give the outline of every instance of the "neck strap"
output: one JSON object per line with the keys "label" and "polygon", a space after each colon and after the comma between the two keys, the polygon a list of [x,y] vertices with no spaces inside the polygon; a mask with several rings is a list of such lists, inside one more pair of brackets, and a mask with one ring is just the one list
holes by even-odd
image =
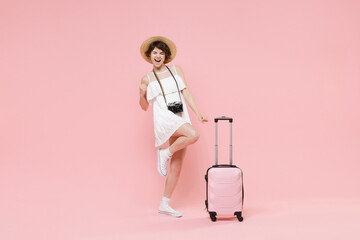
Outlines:
{"label": "neck strap", "polygon": [[[154,70],[153,68],[153,72],[157,80],[160,85],[165,101],[165,102],[167,106],[167,103],[164,91],[161,83],[157,75]],[[169,67],[165,65],[168,70],[172,76],[175,81],[178,91],[180,100],[182,104],[182,101],[180,93],[177,82],[174,76]]]}

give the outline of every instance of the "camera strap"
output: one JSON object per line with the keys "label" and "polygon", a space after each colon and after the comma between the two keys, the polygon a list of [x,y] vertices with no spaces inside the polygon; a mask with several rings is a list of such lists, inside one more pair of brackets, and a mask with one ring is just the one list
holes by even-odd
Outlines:
{"label": "camera strap", "polygon": [[[164,91],[161,83],[157,75],[154,70],[153,68],[153,72],[161,88],[163,95],[163,96],[165,100],[166,105],[168,105],[166,99]],[[174,76],[169,67],[165,65],[168,70],[172,76],[175,81],[178,91],[180,100],[181,104],[182,102],[182,101],[178,85],[176,80]]]}

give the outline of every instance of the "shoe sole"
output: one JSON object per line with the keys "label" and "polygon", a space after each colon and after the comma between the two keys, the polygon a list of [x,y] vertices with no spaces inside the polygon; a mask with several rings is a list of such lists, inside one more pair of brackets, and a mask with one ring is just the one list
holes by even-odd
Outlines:
{"label": "shoe sole", "polygon": [[183,216],[182,215],[178,215],[168,212],[164,211],[160,211],[159,209],[158,213],[171,216],[179,218]]}
{"label": "shoe sole", "polygon": [[160,163],[160,149],[157,149],[157,167],[158,171],[161,176],[166,176],[166,173],[165,175],[161,172]]}

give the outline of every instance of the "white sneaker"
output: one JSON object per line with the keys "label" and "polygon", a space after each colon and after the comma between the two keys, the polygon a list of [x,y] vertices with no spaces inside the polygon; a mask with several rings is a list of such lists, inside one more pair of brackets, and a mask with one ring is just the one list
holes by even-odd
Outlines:
{"label": "white sneaker", "polygon": [[167,164],[169,160],[169,158],[165,155],[164,151],[167,149],[157,149],[157,167],[158,171],[161,176],[166,176],[167,174]]}
{"label": "white sneaker", "polygon": [[161,203],[159,207],[158,212],[161,214],[169,215],[175,217],[182,217],[182,213],[171,208],[168,204],[162,203]]}

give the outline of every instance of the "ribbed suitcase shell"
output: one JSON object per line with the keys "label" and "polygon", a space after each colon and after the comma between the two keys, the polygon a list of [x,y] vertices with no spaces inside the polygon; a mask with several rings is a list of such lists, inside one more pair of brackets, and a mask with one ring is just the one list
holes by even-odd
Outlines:
{"label": "ribbed suitcase shell", "polygon": [[241,212],[243,205],[243,194],[242,173],[241,169],[235,166],[225,165],[217,165],[219,166],[214,166],[208,169],[207,174],[207,196],[208,212],[215,212],[217,216],[222,216],[226,217],[230,216],[234,216],[236,212]]}

